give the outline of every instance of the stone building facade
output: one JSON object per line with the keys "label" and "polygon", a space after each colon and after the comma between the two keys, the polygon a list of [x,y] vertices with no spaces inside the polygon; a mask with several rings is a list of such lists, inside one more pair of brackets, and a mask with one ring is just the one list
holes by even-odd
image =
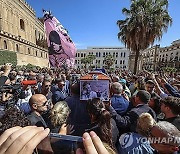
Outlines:
{"label": "stone building facade", "polygon": [[160,47],[160,45],[157,45],[147,49],[141,52],[143,58],[142,59],[142,63],[141,68],[144,68],[148,70],[153,70],[157,71],[163,68],[167,67],[176,68],[178,71],[180,67],[180,40],[175,40],[177,41],[173,41],[170,46],[164,47]]}
{"label": "stone building facade", "polygon": [[77,50],[75,61],[76,67],[79,68],[83,68],[84,64],[81,64],[81,59],[85,57],[90,54],[92,54],[96,56],[96,58],[91,65],[95,67],[96,68],[101,68],[105,66],[105,64],[104,60],[105,56],[110,54],[114,57],[115,61],[114,60],[114,65],[110,67],[117,68],[128,69],[128,63],[129,55],[130,51],[125,48],[119,47],[89,47],[86,49],[81,49]]}
{"label": "stone building facade", "polygon": [[17,56],[17,65],[25,65],[29,63],[35,65],[43,67],[47,67],[49,65],[48,62],[48,51],[46,47],[47,46],[43,23],[37,18],[35,12],[31,6],[24,0],[0,0],[0,50],[6,51],[5,50],[16,52]]}

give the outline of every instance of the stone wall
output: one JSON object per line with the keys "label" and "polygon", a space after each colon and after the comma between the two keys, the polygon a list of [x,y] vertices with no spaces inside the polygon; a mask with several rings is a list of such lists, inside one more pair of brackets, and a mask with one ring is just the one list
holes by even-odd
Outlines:
{"label": "stone wall", "polygon": [[36,18],[35,12],[32,7],[23,0],[0,0],[0,50],[5,50],[17,52],[17,63],[18,65],[31,63],[31,64],[39,66],[48,66],[48,53],[47,49],[45,49],[36,45],[36,41],[39,39],[45,39],[44,25]]}

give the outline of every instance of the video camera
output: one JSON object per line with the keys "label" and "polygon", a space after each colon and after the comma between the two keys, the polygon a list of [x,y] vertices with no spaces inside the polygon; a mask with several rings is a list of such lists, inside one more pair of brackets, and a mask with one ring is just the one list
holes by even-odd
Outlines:
{"label": "video camera", "polygon": [[0,86],[0,95],[2,95],[2,93],[8,93],[13,94],[15,100],[18,99],[24,99],[25,97],[25,93],[23,89],[23,86],[34,85],[38,84],[37,83],[37,81],[35,80],[25,80],[20,83],[18,83],[10,85],[6,85]]}

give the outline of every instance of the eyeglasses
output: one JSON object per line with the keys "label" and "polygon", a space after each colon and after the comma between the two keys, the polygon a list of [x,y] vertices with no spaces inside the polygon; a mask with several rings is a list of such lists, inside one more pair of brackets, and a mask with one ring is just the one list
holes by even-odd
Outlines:
{"label": "eyeglasses", "polygon": [[48,87],[51,87],[51,85],[45,85],[46,89]]}
{"label": "eyeglasses", "polygon": [[49,104],[49,101],[48,100],[46,101],[41,105],[37,106],[39,105],[36,106],[41,107],[43,107]]}

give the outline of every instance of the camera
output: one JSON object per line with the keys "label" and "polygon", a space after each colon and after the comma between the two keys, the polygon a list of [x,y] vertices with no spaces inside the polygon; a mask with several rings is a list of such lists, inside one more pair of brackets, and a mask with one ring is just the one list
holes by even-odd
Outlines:
{"label": "camera", "polygon": [[37,150],[38,148],[38,153],[41,154],[51,153],[56,154],[75,154],[77,149],[79,148],[84,149],[83,146],[83,142],[82,137],[76,136],[66,135],[62,135],[55,133],[51,133],[38,145]]}

